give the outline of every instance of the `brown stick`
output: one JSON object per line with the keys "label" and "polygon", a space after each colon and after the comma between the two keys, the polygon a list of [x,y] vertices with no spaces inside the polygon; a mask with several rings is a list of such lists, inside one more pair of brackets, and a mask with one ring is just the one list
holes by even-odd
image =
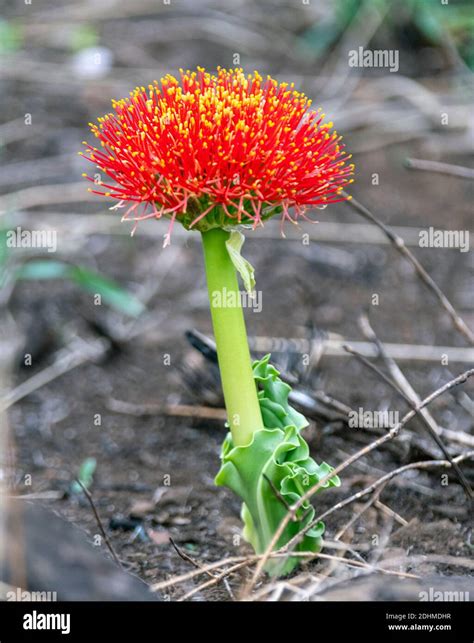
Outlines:
{"label": "brown stick", "polygon": [[359,519],[372,505],[376,503],[384,487],[382,484],[376,491],[373,496],[369,499],[357,513],[353,515],[349,521],[342,527],[334,537],[336,541],[340,540],[349,528],[356,523]]}
{"label": "brown stick", "polygon": [[344,349],[358,359],[363,364],[376,373],[404,399],[413,410],[415,410],[422,422],[442,452],[445,457],[450,463],[457,476],[459,481],[465,492],[469,501],[473,496],[472,490],[468,481],[460,468],[451,456],[443,442],[422,411],[417,409],[417,405],[420,401],[418,397],[416,402],[403,391],[395,381],[385,375],[382,371],[363,356],[349,346],[345,344]]}
{"label": "brown stick", "polygon": [[[0,410],[3,411],[33,392],[62,375],[89,361],[97,358],[107,350],[108,343],[104,340],[98,339],[91,341],[88,345],[84,340],[78,348],[73,347],[71,351],[60,350],[56,360],[51,364],[29,378],[7,393],[4,397],[0,399]],[[75,345],[78,342],[70,342]]]}
{"label": "brown stick", "polygon": [[[308,524],[303,531],[294,536],[281,551],[290,550],[292,546],[296,543],[303,533],[310,529],[321,520],[336,511],[372,492],[376,490],[379,486],[384,485],[393,478],[411,469],[425,469],[435,467],[442,467],[449,468],[453,465],[447,460],[428,460],[408,464],[398,468],[386,474],[364,489],[358,492],[338,503],[320,515]],[[474,457],[474,450],[459,456],[455,460],[459,462],[466,459]]]}
{"label": "brown stick", "polygon": [[449,175],[472,180],[474,179],[474,169],[462,166],[428,160],[412,158],[407,158],[404,165],[409,169],[421,170]]}
{"label": "brown stick", "polygon": [[[203,565],[198,569],[173,577],[169,579],[155,584],[150,587],[151,591],[159,591],[182,583],[195,577],[214,569],[219,569],[227,565],[231,565],[218,574],[210,581],[206,581],[205,586],[210,586],[223,579],[231,573],[242,567],[249,566],[261,559],[263,555],[251,555],[249,556],[237,556],[226,558],[216,562]],[[382,567],[375,566],[362,560],[349,560],[340,556],[336,556],[329,554],[310,552],[293,552],[292,556],[310,560],[316,558],[339,561],[351,567],[368,569],[372,572],[378,572],[389,575],[406,578],[419,578],[419,576],[409,573],[386,569]],[[285,553],[275,552],[270,555],[272,559],[284,557]],[[193,594],[205,588],[203,584],[192,590]],[[181,600],[189,596],[187,596],[180,599]]]}
{"label": "brown stick", "polygon": [[88,500],[93,512],[96,519],[97,524],[107,546],[114,560],[121,569],[122,565],[106,533],[91,494],[87,488],[82,482],[82,481],[76,478],[76,482],[79,484]]}
{"label": "brown stick", "polygon": [[[364,206],[353,198],[345,202],[355,210],[364,218],[370,221],[380,228],[398,251],[411,263],[419,277],[434,294],[453,322],[454,325],[457,329],[471,345],[474,345],[474,334],[457,312],[454,307],[439,287],[429,275],[414,255],[407,247],[403,239],[393,231]],[[341,194],[347,197],[347,193],[343,192]]]}
{"label": "brown stick", "polygon": [[243,561],[236,564],[225,570],[211,579],[203,583],[197,587],[187,593],[179,599],[179,602],[183,602],[197,593],[208,587],[218,584],[221,580],[225,580],[228,575],[236,571],[241,568],[249,565],[253,561]]}
{"label": "brown stick", "polygon": [[154,404],[137,404],[112,398],[109,398],[106,402],[107,408],[117,413],[136,416],[137,417],[163,415],[209,419],[221,421],[227,419],[227,415],[225,409],[198,405],[170,404],[166,405]]}
{"label": "brown stick", "polygon": [[[378,338],[371,325],[367,315],[363,315],[360,320],[362,329],[367,338],[374,342],[381,356],[388,368],[392,377],[388,382],[393,382],[394,387],[397,391],[407,402],[411,408],[415,408],[420,401],[420,397],[413,388],[393,358],[389,356],[383,344]],[[426,429],[442,452],[444,456],[450,463],[466,493],[468,500],[472,500],[473,494],[472,489],[468,481],[460,468],[453,459],[440,436],[441,430],[428,409],[419,410],[419,416]]]}
{"label": "brown stick", "polygon": [[381,510],[385,514],[393,518],[402,526],[406,526],[409,522],[391,508],[383,503],[378,499],[374,504],[374,506]]}
{"label": "brown stick", "polygon": [[[281,494],[271,479],[264,473],[262,475],[271,488],[273,494],[286,509],[290,514],[293,510],[286,500]],[[296,522],[296,516],[292,514],[292,520]]]}

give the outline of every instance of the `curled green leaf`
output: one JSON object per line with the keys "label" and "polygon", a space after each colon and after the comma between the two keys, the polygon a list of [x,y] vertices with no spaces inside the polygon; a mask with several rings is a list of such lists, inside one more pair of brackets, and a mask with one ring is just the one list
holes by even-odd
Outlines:
{"label": "curled green leaf", "polygon": [[[279,373],[269,362],[269,355],[253,364],[254,377],[261,387],[259,397],[265,428],[255,432],[251,443],[245,446],[234,447],[230,432],[226,438],[222,451],[222,466],[216,478],[216,484],[227,486],[242,498],[243,503],[241,515],[244,522],[244,538],[251,543],[257,553],[264,553],[290,506],[297,502],[307,490],[316,484],[333,470],[326,462],[319,465],[310,457],[308,445],[299,432],[308,424],[305,418],[288,404],[288,396],[291,388],[279,378]],[[283,546],[298,533],[308,528],[315,515],[315,508],[306,500],[297,511],[296,520],[289,522],[276,545],[277,549]],[[317,552],[321,549],[325,523],[319,522],[305,532],[294,551]],[[265,570],[273,576],[287,574],[298,565],[298,557],[290,557],[283,559],[269,559]],[[322,488],[340,485],[339,477],[335,476],[323,483]]]}

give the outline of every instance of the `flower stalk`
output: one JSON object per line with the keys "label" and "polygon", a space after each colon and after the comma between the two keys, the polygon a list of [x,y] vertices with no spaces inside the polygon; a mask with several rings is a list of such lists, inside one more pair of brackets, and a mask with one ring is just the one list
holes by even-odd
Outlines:
{"label": "flower stalk", "polygon": [[[259,555],[265,551],[290,505],[297,501],[311,485],[325,476],[332,469],[325,463],[319,465],[310,457],[309,448],[300,433],[308,424],[304,417],[289,405],[290,387],[279,378],[279,373],[269,362],[269,355],[251,364],[243,310],[240,301],[237,273],[231,253],[230,233],[222,227],[201,231],[213,327],[230,432],[224,441],[221,454],[222,466],[215,479],[216,484],[226,486],[235,492],[243,501],[241,515],[244,524],[243,535]],[[314,516],[314,509],[307,501],[280,537],[276,547],[284,546],[297,533],[305,529]],[[321,548],[324,524],[320,522],[305,533],[297,550],[318,552]],[[286,559],[270,561],[264,566],[267,572],[275,576],[290,573],[299,562],[298,558],[290,556]],[[336,475],[323,486],[340,485]],[[240,262],[249,265],[239,254]]]}
{"label": "flower stalk", "polygon": [[[240,303],[237,273],[226,246],[230,233],[220,228],[214,228],[202,233],[203,248],[213,327],[224,396],[229,424],[234,444],[238,446],[246,446],[251,440],[254,432],[264,427],[253,374],[243,311]],[[223,305],[226,299],[225,294],[236,293],[232,300],[233,305]]]}

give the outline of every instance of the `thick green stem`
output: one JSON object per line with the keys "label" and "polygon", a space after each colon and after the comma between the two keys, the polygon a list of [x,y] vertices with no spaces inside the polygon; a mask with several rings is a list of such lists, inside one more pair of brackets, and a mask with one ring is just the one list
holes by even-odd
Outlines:
{"label": "thick green stem", "polygon": [[229,233],[219,228],[215,228],[202,233],[205,263],[213,326],[219,365],[228,419],[232,435],[234,446],[243,446],[250,443],[254,432],[264,427],[252,371],[244,317],[239,296],[239,289],[236,271],[227,250],[226,243]]}

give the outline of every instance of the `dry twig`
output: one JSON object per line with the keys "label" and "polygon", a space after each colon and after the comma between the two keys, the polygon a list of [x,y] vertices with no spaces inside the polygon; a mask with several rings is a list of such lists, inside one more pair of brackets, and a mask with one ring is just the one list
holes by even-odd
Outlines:
{"label": "dry twig", "polygon": [[139,417],[162,415],[181,417],[189,417],[224,421],[228,418],[225,409],[198,405],[170,404],[166,405],[154,404],[140,404],[132,403],[112,398],[108,398],[106,402],[107,408],[117,413]]}
{"label": "dry twig", "polygon": [[474,178],[474,169],[462,166],[428,160],[412,158],[407,158],[405,164],[408,169],[420,170],[439,173],[473,180]]}
{"label": "dry twig", "polygon": [[[451,318],[454,325],[457,329],[471,345],[474,345],[474,334],[457,312],[454,307],[439,287],[429,275],[414,255],[406,246],[404,241],[401,237],[394,233],[392,229],[379,220],[376,216],[363,205],[353,198],[345,202],[359,213],[363,217],[369,220],[381,229],[399,252],[411,263],[419,277],[434,294],[442,306]],[[341,192],[344,196],[348,196],[345,192]]]}
{"label": "dry twig", "polygon": [[[424,413],[427,409],[418,410],[417,406],[420,402],[420,398],[415,394],[416,397],[409,397],[407,393],[394,381],[385,375],[382,371],[363,356],[346,344],[345,349],[363,364],[369,368],[377,374],[406,401],[411,408],[416,411],[429,433],[433,438],[445,457],[450,463],[466,493],[467,498],[470,499],[473,497],[472,490],[468,481],[460,468],[450,454],[433,425],[437,427],[433,418],[431,422]],[[379,341],[378,345],[382,346]],[[432,418],[430,414],[428,418]]]}
{"label": "dry twig", "polygon": [[87,488],[82,482],[82,481],[76,478],[76,482],[79,484],[85,495],[90,505],[95,517],[98,526],[102,536],[114,560],[119,567],[122,568],[122,565],[115,551],[109,538],[108,537],[101,520],[90,492]]}
{"label": "dry twig", "polygon": [[[361,327],[366,337],[375,343],[380,355],[389,369],[392,379],[388,378],[386,381],[398,392],[413,409],[420,403],[420,398],[407,379],[393,358],[387,352],[384,346],[375,333],[371,325],[367,316],[363,315],[360,320]],[[428,409],[424,408],[419,413],[419,417],[427,430],[445,457],[451,464],[458,478],[466,493],[468,499],[472,499],[473,495],[471,487],[459,466],[454,461],[440,436],[441,432],[440,428]]]}
{"label": "dry twig", "polygon": [[[181,598],[180,601],[185,600],[200,591],[221,581],[227,576],[237,570],[254,564],[261,559],[264,555],[251,555],[249,556],[230,557],[216,562],[201,566],[200,568],[192,571],[155,584],[149,588],[153,591],[159,591],[182,583],[204,573],[230,565],[211,579],[203,583]],[[416,574],[407,573],[372,565],[364,561],[354,560],[349,560],[340,556],[336,556],[329,554],[310,552],[294,552],[292,556],[310,560],[315,558],[319,558],[332,561],[337,561],[345,564],[350,567],[368,569],[372,572],[379,572],[384,574],[407,578],[418,578]],[[280,558],[286,556],[286,553],[275,552],[270,554],[270,558]]]}
{"label": "dry twig", "polygon": [[[453,465],[447,460],[427,460],[407,464],[388,473],[364,489],[356,493],[333,506],[315,519],[306,527],[304,531],[308,530],[321,520],[334,512],[372,492],[382,485],[384,485],[393,478],[409,470],[416,469],[428,469],[434,467],[442,467],[449,468]],[[455,458],[455,463],[474,457],[474,450]],[[290,549],[297,541],[301,534],[301,532],[286,544],[285,549]]]}

